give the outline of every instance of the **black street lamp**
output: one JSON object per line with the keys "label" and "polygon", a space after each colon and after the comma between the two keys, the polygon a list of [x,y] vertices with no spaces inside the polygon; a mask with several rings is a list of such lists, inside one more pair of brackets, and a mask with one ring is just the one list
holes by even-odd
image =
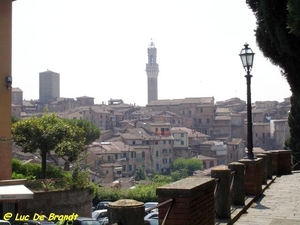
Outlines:
{"label": "black street lamp", "polygon": [[253,142],[252,121],[252,116],[251,95],[251,79],[252,75],[250,75],[250,72],[252,68],[253,64],[254,54],[251,48],[249,48],[247,43],[246,43],[241,51],[239,55],[241,59],[244,68],[247,73],[246,77],[247,83],[247,148],[248,150],[246,155],[245,158],[252,159],[254,159],[253,148]]}

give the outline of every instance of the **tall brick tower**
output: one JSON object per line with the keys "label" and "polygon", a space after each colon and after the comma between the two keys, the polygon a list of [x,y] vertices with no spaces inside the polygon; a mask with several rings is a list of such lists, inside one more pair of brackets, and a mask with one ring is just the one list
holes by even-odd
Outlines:
{"label": "tall brick tower", "polygon": [[148,79],[148,104],[150,101],[157,100],[158,98],[158,86],[157,79],[159,71],[159,67],[156,60],[157,56],[157,50],[155,47],[154,43],[151,41],[150,45],[148,48],[148,62],[146,65],[146,71]]}

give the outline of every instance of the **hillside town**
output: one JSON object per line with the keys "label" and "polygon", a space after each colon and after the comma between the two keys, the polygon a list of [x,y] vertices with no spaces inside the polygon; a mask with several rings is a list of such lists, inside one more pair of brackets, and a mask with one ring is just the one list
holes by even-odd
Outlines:
{"label": "hillside town", "polygon": [[[121,99],[109,99],[107,103],[95,104],[94,97],[84,96],[73,98],[65,98],[60,96],[60,74],[50,70],[39,73],[39,100],[23,101],[23,91],[19,88],[12,87],[12,115],[22,119],[42,115],[45,111],[54,113],[61,118],[80,120],[87,120],[100,129],[101,133],[100,138],[87,147],[86,152],[88,156],[85,163],[89,168],[91,176],[91,181],[101,184],[114,182],[120,178],[133,176],[137,168],[144,168],[147,173],[160,173],[165,174],[169,173],[173,160],[180,158],[190,158],[195,157],[203,162],[204,170],[220,165],[227,165],[244,157],[245,153],[247,136],[247,106],[246,102],[236,97],[222,101],[215,101],[214,97],[187,97],[183,99],[158,99],[158,80],[159,66],[157,62],[157,50],[152,40],[147,49],[148,53],[148,60],[146,66],[146,70],[148,86],[148,104],[141,106],[126,103]],[[285,140],[289,137],[288,114],[291,106],[290,99],[286,98],[283,102],[271,101],[257,101],[252,104],[253,146],[255,151],[283,149]],[[14,156],[22,160],[39,161],[39,156],[22,152],[16,145],[13,150]],[[60,165],[63,166],[63,159]]]}
{"label": "hillside town", "polygon": [[[110,183],[122,177],[131,177],[137,168],[142,167],[148,172],[168,173],[173,160],[180,157],[188,158],[195,157],[202,161],[205,169],[220,165],[225,165],[243,158],[245,153],[246,127],[246,102],[238,98],[232,98],[219,102],[215,102],[213,97],[205,97],[170,100],[153,100],[144,107],[124,103],[121,99],[110,99],[107,104],[94,104],[94,98],[85,96],[74,99],[68,98],[58,98],[54,101],[46,104],[36,101],[23,101],[21,88],[12,88],[12,111],[14,116],[21,118],[26,118],[43,114],[45,108],[54,113],[59,117],[78,120],[83,119],[89,121],[101,129],[101,137],[90,145],[87,149],[88,156],[86,164],[90,167],[92,181],[102,183]],[[252,104],[253,110],[253,136],[254,150],[264,149],[269,150],[283,149],[285,140],[289,137],[289,129],[287,119],[290,108],[289,97],[282,102],[272,101],[255,102]],[[14,146],[14,156],[20,159],[37,161],[37,157],[20,151]]]}
{"label": "hillside town", "polygon": [[[299,32],[291,21],[296,18],[297,6],[284,2],[265,3],[258,7],[258,1],[246,1],[247,5],[257,18],[255,34],[258,47],[273,64],[280,67],[280,71],[290,86],[291,96],[281,93],[282,101],[271,100],[263,94],[264,88],[257,92],[265,97],[264,101],[251,101],[251,83],[254,54],[247,41],[239,55],[246,73],[247,101],[239,98],[232,82],[217,80],[222,87],[211,88],[212,93],[199,87],[182,84],[180,79],[179,88],[171,88],[180,91],[181,97],[160,98],[159,93],[170,93],[163,89],[159,91],[157,49],[152,39],[147,49],[146,69],[136,73],[146,74],[147,84],[144,89],[148,99],[145,105],[132,104],[126,101],[124,92],[106,80],[111,75],[101,71],[101,84],[107,85],[106,98],[103,90],[88,94],[86,89],[81,89],[77,97],[60,84],[71,74],[77,78],[71,71],[85,57],[91,65],[103,62],[95,45],[91,47],[98,57],[88,53],[90,47],[85,39],[76,44],[76,55],[80,60],[74,61],[64,55],[63,49],[49,43],[40,27],[36,36],[44,42],[38,44],[32,36],[29,41],[40,47],[54,46],[56,60],[67,66],[66,70],[51,63],[51,58],[45,58],[33,49],[25,36],[13,29],[18,20],[13,15],[12,0],[1,0],[0,5],[0,34],[1,58],[0,76],[2,83],[0,90],[0,152],[0,225],[120,225],[133,224],[137,225],[230,224],[299,224],[298,202],[300,158],[298,121],[300,86],[298,79],[297,47]],[[101,30],[101,36],[108,36],[102,26],[96,18],[85,16],[84,10],[92,15],[80,2],[80,13],[74,13],[81,23],[77,23],[70,10],[66,15],[62,4],[56,6],[50,0],[48,5],[39,15],[26,10],[26,19],[31,13],[42,22],[48,10],[51,14],[51,23],[42,23],[47,29],[47,34],[55,34],[48,26],[57,20],[63,28],[58,35],[47,35],[52,38],[57,36],[67,51],[69,46],[74,46],[62,31],[71,31],[71,24],[76,25],[76,35],[83,33],[93,42],[92,37],[102,46],[106,43],[93,33],[92,22],[84,23],[86,17],[98,22],[96,28]],[[23,68],[16,58],[24,59],[23,54],[14,54],[12,47],[18,49],[20,45],[12,38],[14,34],[28,42],[25,63],[35,67],[43,64],[28,54],[32,51],[53,68],[60,70],[55,72],[48,69],[44,71],[36,70],[29,76],[38,76],[39,85],[29,85],[40,90],[37,99],[25,100],[28,84],[19,80],[17,68]],[[132,12],[124,10],[127,3],[120,9],[127,14],[121,17],[121,11],[111,15],[118,15],[118,24],[114,26],[113,19],[106,15],[105,24],[116,30],[122,24],[120,20]],[[175,28],[191,40],[191,36],[177,24],[178,14],[172,19]],[[89,4],[98,16],[110,11],[107,7],[96,8],[94,4]],[[222,94],[236,93],[217,101],[215,90],[220,90]],[[70,23],[65,23],[59,16],[59,6],[64,16],[68,15]],[[88,66],[83,70],[75,68],[85,76],[94,70]],[[194,97],[190,96],[183,87],[198,91]],[[75,80],[68,79],[68,84],[76,91]],[[61,97],[61,89],[69,94],[74,97]],[[132,71],[124,77],[132,83]],[[19,73],[32,82],[25,70]],[[118,58],[110,51],[115,66]],[[226,52],[226,47],[222,45],[218,53]],[[100,97],[108,99],[100,103],[95,100]],[[165,79],[163,87],[174,81]],[[32,32],[23,23],[22,30]],[[207,44],[201,32],[200,42]],[[277,91],[283,87],[272,86],[273,90]],[[224,28],[234,36],[228,25]],[[223,64],[217,63],[218,68],[224,69]],[[223,29],[214,29],[220,32],[226,36]],[[49,49],[43,48],[43,52],[50,54]],[[170,72],[162,68],[162,75]],[[76,12],[73,2],[66,5],[72,4],[72,11]],[[177,52],[177,43],[171,48]],[[21,15],[16,6],[13,11]],[[175,66],[176,72],[181,75],[181,71]],[[81,47],[89,54],[82,54]],[[241,17],[243,25],[248,23]],[[179,22],[186,26],[181,17]],[[191,4],[188,13],[192,15]],[[233,44],[225,43],[233,49]],[[193,58],[188,53],[185,58]],[[267,74],[273,74],[271,70],[267,70]],[[184,76],[192,72],[184,71]],[[206,64],[209,58],[201,62]],[[268,88],[265,82],[259,82]],[[112,38],[112,45],[117,46]],[[135,2],[134,10],[138,11]],[[132,93],[140,94],[141,90]],[[50,9],[50,1],[54,8]],[[122,80],[117,81],[124,86]]]}

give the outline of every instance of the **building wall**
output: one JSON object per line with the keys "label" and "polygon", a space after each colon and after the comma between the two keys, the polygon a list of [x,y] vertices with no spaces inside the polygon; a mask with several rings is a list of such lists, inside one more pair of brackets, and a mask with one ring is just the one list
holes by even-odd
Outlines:
{"label": "building wall", "polygon": [[287,119],[285,120],[271,120],[270,124],[271,128],[271,137],[273,141],[274,139],[274,148],[272,149],[277,149],[279,150],[284,149],[284,144],[286,140],[290,137],[290,130],[288,125],[288,121]]}
{"label": "building wall", "polygon": [[220,119],[214,120],[213,127],[213,136],[215,137],[227,135],[227,137],[230,137],[231,135],[231,124],[230,117],[227,118],[229,119]]}
{"label": "building wall", "polygon": [[233,114],[235,115],[231,115],[231,137],[234,138],[243,138],[244,136],[244,115],[242,114]]}
{"label": "building wall", "polygon": [[[270,123],[253,123],[253,146],[256,147],[260,147],[266,150],[270,149],[270,148],[272,145],[272,143],[270,131]],[[246,126],[245,128],[247,129]]]}
{"label": "building wall", "polygon": [[12,104],[17,105],[18,105],[22,106],[23,104],[23,91],[19,88],[12,88]]}
{"label": "building wall", "polygon": [[39,73],[39,100],[41,103],[45,103],[54,101],[58,98],[60,97],[60,74],[49,70],[44,72]]}
{"label": "building wall", "polygon": [[5,77],[12,74],[11,67],[11,61],[12,55],[11,51],[12,41],[12,0],[0,0],[0,26],[1,30],[0,41],[0,95],[0,126],[1,124],[0,133],[0,171],[0,180],[4,180],[11,179],[12,167],[11,161],[12,155],[11,125],[11,101],[12,103],[11,94],[11,90],[8,90],[5,85]]}
{"label": "building wall", "polygon": [[173,147],[188,147],[189,145],[188,139],[188,135],[186,131],[182,131],[178,130],[176,131],[172,131],[172,135],[174,138],[174,143]]}
{"label": "building wall", "polygon": [[78,97],[77,100],[79,104],[79,106],[93,106],[94,104],[94,98],[88,97]]}
{"label": "building wall", "polygon": [[212,135],[213,131],[213,123],[215,115],[215,108],[214,103],[210,103],[212,104],[200,105],[199,104],[196,108],[195,112],[193,128],[200,132],[204,134],[211,135]]}
{"label": "building wall", "polygon": [[20,119],[22,111],[22,106],[20,105],[13,105],[12,108],[12,115],[16,117],[19,117]]}
{"label": "building wall", "polygon": [[151,154],[150,157],[152,170],[156,172],[166,172],[170,170],[172,164],[173,158],[173,142],[170,138],[170,140],[158,140],[160,139],[156,140],[150,141],[150,150]]}

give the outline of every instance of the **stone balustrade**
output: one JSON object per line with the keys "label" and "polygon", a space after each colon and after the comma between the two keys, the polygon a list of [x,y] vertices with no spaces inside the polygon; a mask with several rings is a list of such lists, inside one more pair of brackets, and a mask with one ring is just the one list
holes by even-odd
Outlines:
{"label": "stone balustrade", "polygon": [[[156,192],[158,196],[159,206],[159,224],[168,225],[168,224],[177,225],[194,225],[192,224],[214,225],[217,217],[219,219],[231,219],[231,205],[244,206],[246,196],[258,196],[262,194],[262,186],[266,184],[268,179],[272,179],[275,176],[285,175],[291,173],[291,150],[273,150],[262,153],[256,155],[255,159],[242,159],[237,162],[231,163],[227,166],[219,166],[211,169],[211,178],[205,177],[190,177],[159,187]],[[121,208],[126,211],[121,217],[119,213],[111,213],[116,210],[120,211],[120,207],[113,204],[109,210],[109,220],[124,225],[131,224],[127,215],[136,215],[140,222],[137,224],[142,224],[141,219],[143,215],[136,214],[145,214],[141,203],[136,204],[134,208],[131,204],[123,204]]]}

